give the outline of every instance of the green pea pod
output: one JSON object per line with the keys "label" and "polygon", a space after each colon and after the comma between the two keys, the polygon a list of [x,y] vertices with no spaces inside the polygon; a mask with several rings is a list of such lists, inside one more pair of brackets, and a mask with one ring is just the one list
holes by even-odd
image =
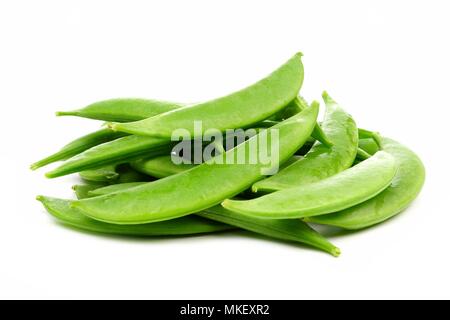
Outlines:
{"label": "green pea pod", "polygon": [[82,171],[79,174],[82,179],[86,181],[99,182],[110,182],[118,179],[119,178],[119,174],[116,170],[117,165],[109,165],[104,167],[96,169]]}
{"label": "green pea pod", "polygon": [[102,189],[106,185],[102,183],[87,183],[85,184],[71,186],[74,191],[77,198],[78,199],[82,199],[87,198],[93,196],[89,193],[97,189]]}
{"label": "green pea pod", "polygon": [[87,192],[88,197],[95,196],[99,196],[108,194],[120,191],[122,191],[146,184],[148,182],[130,182],[128,183],[122,183],[110,185],[92,189]]}
{"label": "green pea pod", "polygon": [[363,149],[359,148],[357,150],[356,158],[358,158],[360,160],[366,160],[371,157],[371,154],[370,154]]}
{"label": "green pea pod", "polygon": [[250,200],[242,201],[226,199],[221,205],[227,209],[258,218],[279,219],[285,219],[300,218],[330,213],[345,209],[363,202],[377,195],[389,186],[397,170],[397,165],[394,157],[383,151],[379,151],[373,156],[355,166],[323,180],[298,187],[289,188]]}
{"label": "green pea pod", "polygon": [[[220,222],[253,232],[277,239],[302,243],[307,244],[325,251],[337,257],[341,251],[317,232],[305,223],[298,219],[278,220],[262,219],[250,217],[233,211],[227,210],[220,206],[215,206],[195,214],[202,217]],[[141,185],[143,183],[129,183],[127,184],[120,184],[103,187],[89,192],[89,196],[97,196],[128,189]]]}
{"label": "green pea pod", "polygon": [[[192,138],[200,138],[207,130],[216,129],[223,132],[227,129],[244,128],[266,119],[284,107],[295,98],[303,82],[303,66],[301,60],[302,53],[298,53],[267,77],[248,87],[232,94],[217,99],[183,108],[155,116],[141,121],[126,123],[113,123],[109,126],[114,130],[136,134],[163,137],[169,140],[175,130],[182,128],[188,131]],[[196,130],[195,123],[201,121],[201,127]]]}
{"label": "green pea pod", "polygon": [[134,225],[122,225],[110,224],[91,219],[86,216],[79,210],[70,206],[71,201],[43,196],[38,196],[37,200],[41,201],[44,206],[50,214],[60,221],[71,226],[84,230],[101,233],[112,234],[135,236],[171,236],[207,233],[234,229],[234,227],[224,224],[206,219],[196,216],[188,216],[168,221],[148,224]]}
{"label": "green pea pod", "polygon": [[325,121],[321,124],[325,134],[331,141],[334,146],[328,147],[320,143],[316,143],[303,159],[288,167],[282,170],[277,174],[255,183],[252,187],[253,192],[262,192],[266,193],[293,187],[309,184],[332,176],[350,167],[354,160],[357,152],[358,142],[358,133],[356,125],[352,117],[348,114],[324,91],[323,98],[326,105]]}
{"label": "green pea pod", "polygon": [[419,157],[409,149],[397,142],[388,138],[383,137],[381,140],[382,149],[396,159],[399,169],[389,187],[375,197],[367,201],[339,212],[326,215],[307,218],[312,222],[336,226],[351,230],[366,228],[384,221],[394,216],[406,208],[418,195],[424,183],[425,177],[425,169]]}
{"label": "green pea pod", "polygon": [[[142,159],[131,163],[131,166],[138,171],[151,176],[158,178],[164,178],[187,170],[196,166],[188,163],[175,164],[172,160],[171,156],[166,155],[149,159]],[[283,168],[301,159],[303,157],[294,155],[290,158],[284,163],[279,168]]]}
{"label": "green pea pod", "polygon": [[47,178],[53,178],[90,169],[99,168],[113,164],[125,163],[139,158],[156,156],[169,153],[171,149],[171,145],[165,139],[153,137],[132,136],[127,136],[96,146],[81,153],[71,158],[58,167],[46,174]]}
{"label": "green pea pod", "polygon": [[30,167],[33,171],[39,168],[55,162],[68,159],[76,155],[97,145],[114,140],[124,136],[128,134],[120,132],[115,132],[110,129],[101,129],[72,141],[57,152],[47,157],[32,164]]}
{"label": "green pea pod", "polygon": [[158,178],[162,178],[185,171],[194,167],[194,164],[185,164],[183,163],[179,164],[175,164],[172,160],[171,155],[162,156],[149,159],[142,159],[131,163],[131,165],[134,169],[138,171],[149,175]]}
{"label": "green pea pod", "polygon": [[[139,187],[86,200],[74,201],[72,205],[86,213],[89,217],[102,221],[120,224],[134,224],[167,220],[175,218],[206,209],[220,203],[224,199],[235,196],[245,190],[254,182],[262,177],[268,165],[258,157],[256,163],[229,163],[226,159],[235,159],[240,154],[249,155],[250,147],[269,134],[265,130],[234,148],[213,158],[205,163],[189,170]],[[311,107],[306,109],[297,115],[273,127],[278,132],[279,140],[277,146],[279,151],[278,155],[279,163],[282,163],[291,157],[298,148],[306,141],[313,129],[318,113],[318,103],[313,103]]]}
{"label": "green pea pod", "polygon": [[376,141],[374,139],[370,138],[362,138],[364,139],[359,139],[358,144],[359,149],[363,150],[369,154],[372,155],[376,153],[376,152],[380,150],[378,145]]}
{"label": "green pea pod", "polygon": [[145,99],[119,98],[117,99],[112,99],[96,102],[78,110],[68,111],[60,111],[56,112],[56,116],[75,116],[99,120],[108,121],[125,122],[142,120],[156,115],[180,108],[184,105],[173,102]]}
{"label": "green pea pod", "polygon": [[320,234],[305,223],[298,219],[276,220],[262,219],[251,217],[228,210],[220,206],[215,206],[197,214],[197,215],[220,222],[273,238],[288,241],[304,243],[322,250],[331,254],[336,257],[340,255],[340,249],[336,247]]}

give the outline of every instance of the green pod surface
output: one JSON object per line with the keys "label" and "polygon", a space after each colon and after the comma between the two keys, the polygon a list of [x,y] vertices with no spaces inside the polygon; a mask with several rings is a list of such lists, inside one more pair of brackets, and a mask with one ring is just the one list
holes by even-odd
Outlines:
{"label": "green pod surface", "polygon": [[118,179],[119,178],[119,174],[116,170],[117,165],[109,165],[104,167],[96,169],[82,171],[79,174],[82,179],[86,181],[97,182],[111,182]]}
{"label": "green pod surface", "polygon": [[58,167],[45,174],[49,178],[53,178],[90,169],[99,168],[113,164],[125,163],[140,158],[160,155],[169,153],[171,149],[171,145],[165,139],[153,137],[146,137],[130,135],[96,146],[81,153],[71,158],[63,163]]}
{"label": "green pod surface", "polygon": [[171,155],[167,155],[148,159],[143,159],[132,162],[131,165],[134,169],[145,174],[158,178],[164,178],[169,176],[175,174],[183,172],[196,166],[193,164],[187,164],[183,163],[179,164],[175,164],[172,160]]}
{"label": "green pod surface", "polygon": [[112,234],[135,236],[171,236],[197,234],[215,232],[234,229],[234,227],[224,224],[206,219],[196,216],[188,216],[168,221],[148,224],[134,225],[120,225],[104,223],[87,217],[79,210],[70,206],[71,201],[43,196],[36,197],[44,206],[48,212],[58,220],[64,223],[82,230],[101,233]]}
{"label": "green pod surface", "polygon": [[[295,98],[303,82],[303,66],[301,60],[302,53],[298,53],[267,77],[248,87],[224,97],[172,111],[140,121],[127,123],[114,123],[109,126],[114,130],[140,135],[146,135],[170,138],[175,130],[182,128],[188,131],[192,138],[200,138],[207,130],[214,129],[222,131],[227,129],[244,128],[266,119],[284,107]],[[201,130],[195,130],[195,124],[195,122],[201,121]]]}
{"label": "green pod surface", "polygon": [[359,139],[358,144],[359,149],[363,150],[369,154],[372,155],[379,151],[380,149],[377,143],[374,139],[370,138],[362,138],[364,139]]}
{"label": "green pod surface", "polygon": [[32,164],[30,167],[33,171],[39,168],[55,162],[68,159],[76,155],[97,145],[114,140],[124,136],[128,134],[120,132],[115,132],[110,129],[105,128],[86,135],[79,138],[73,141],[66,145],[57,152],[51,155]]}
{"label": "green pod surface", "polygon": [[357,153],[358,143],[358,133],[356,125],[352,117],[348,114],[324,91],[323,97],[326,105],[325,118],[322,127],[326,135],[331,141],[333,145],[328,147],[320,143],[316,143],[303,159],[282,170],[276,174],[263,180],[256,182],[252,187],[252,191],[266,193],[304,185],[322,180],[338,173],[350,167],[354,160]]}
{"label": "green pod surface", "polygon": [[142,120],[156,115],[180,108],[184,105],[173,102],[171,102],[147,99],[131,98],[117,98],[96,102],[83,108],[71,111],[60,111],[56,112],[56,116],[75,116],[99,120],[108,121],[125,122]]}
{"label": "green pod surface", "polygon": [[99,183],[88,183],[84,184],[71,186],[74,191],[77,198],[78,199],[82,199],[86,198],[91,197],[90,192],[95,190],[101,188],[105,187],[105,184]]}
{"label": "green pod surface", "polygon": [[399,166],[398,171],[389,187],[375,197],[354,207],[351,207],[342,211],[326,215],[307,218],[311,222],[336,226],[351,230],[366,228],[384,221],[396,215],[406,208],[418,195],[425,181],[425,169],[419,157],[409,149],[401,144],[391,139],[383,137],[381,140],[381,144],[383,151],[388,153],[395,158]]}
{"label": "green pod surface", "polygon": [[[259,160],[255,163],[230,163],[225,159],[235,159],[240,154],[250,156],[249,148],[265,136],[268,131],[263,131],[247,141],[228,151],[215,157],[210,160],[187,171],[144,185],[135,188],[90,199],[75,201],[71,204],[93,218],[102,221],[120,224],[135,224],[167,220],[203,210],[218,204],[225,199],[236,195],[245,190],[254,182],[262,177],[267,166]],[[313,103],[311,107],[306,109],[297,115],[273,127],[278,132],[279,140],[277,146],[279,151],[277,160],[282,163],[291,157],[298,148],[306,141],[313,129],[318,113],[318,103]]]}
{"label": "green pod surface", "polygon": [[262,219],[251,217],[235,212],[226,209],[220,206],[215,206],[197,214],[197,215],[220,222],[273,238],[288,241],[303,243],[315,247],[331,254],[336,257],[340,255],[340,249],[336,247],[316,231],[299,219],[272,220],[266,219]]}
{"label": "green pod surface", "polygon": [[397,164],[394,158],[386,152],[380,151],[373,156],[355,166],[323,180],[303,186],[286,189],[257,198],[243,201],[231,200],[225,200],[221,205],[227,209],[255,217],[271,219],[284,219],[301,218],[339,211],[363,202],[377,195],[389,186],[397,170]]}
{"label": "green pod surface", "polygon": [[[286,241],[290,241],[307,244],[322,250],[336,256],[340,255],[340,250],[331,243],[325,238],[305,223],[298,219],[276,220],[254,218],[233,211],[227,210],[220,206],[215,206],[195,214],[202,217],[220,222],[256,233],[264,235],[269,237]],[[140,185],[143,183],[129,183],[127,184],[120,184],[103,187],[89,192],[89,196],[96,196],[129,189]]]}

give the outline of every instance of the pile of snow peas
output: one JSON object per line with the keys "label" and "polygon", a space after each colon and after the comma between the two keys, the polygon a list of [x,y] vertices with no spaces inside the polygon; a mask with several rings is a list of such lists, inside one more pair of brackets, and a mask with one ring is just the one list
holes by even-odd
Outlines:
{"label": "pile of snow peas", "polygon": [[[376,132],[358,128],[353,118],[325,91],[322,96],[325,107],[324,119],[318,122],[319,102],[307,103],[299,94],[304,75],[301,53],[297,53],[265,78],[241,90],[220,98],[198,104],[188,104],[146,99],[114,99],[97,102],[77,110],[56,112],[57,116],[75,116],[108,122],[101,129],[74,140],[55,153],[31,165],[32,170],[60,161],[64,162],[45,174],[49,179],[78,173],[83,183],[73,187],[77,200],[69,200],[43,196],[37,197],[51,215],[62,222],[77,228],[93,232],[134,236],[179,236],[242,229],[280,240],[302,243],[338,256],[341,251],[311,226],[322,224],[350,230],[358,230],[376,225],[403,211],[419,194],[425,180],[425,169],[419,157],[405,146]],[[224,134],[227,130],[254,128],[256,133],[227,148],[222,141],[212,157],[199,163],[173,160],[178,156],[182,161],[183,155],[174,154],[173,132],[181,128],[189,133],[193,140],[203,138],[212,128]],[[277,130],[277,170],[269,174],[262,170],[266,163],[256,157],[256,161],[240,163],[217,160],[234,159],[241,153],[251,157],[251,144],[267,135],[270,130]],[[196,121],[202,123],[200,131],[195,125]]]}

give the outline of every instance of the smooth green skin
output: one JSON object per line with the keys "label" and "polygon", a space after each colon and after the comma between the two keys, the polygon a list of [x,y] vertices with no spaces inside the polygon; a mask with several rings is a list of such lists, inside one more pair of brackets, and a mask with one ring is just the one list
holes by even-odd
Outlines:
{"label": "smooth green skin", "polygon": [[[112,99],[94,103],[84,108],[75,111],[57,112],[57,115],[72,115],[89,118],[107,121],[135,121],[143,119],[182,107],[184,105],[178,103],[143,99]],[[31,165],[31,169],[34,170],[54,162],[68,159],[82,152],[100,144],[111,141],[124,136],[128,134],[121,132],[116,132],[108,128],[105,128],[76,139],[65,146],[59,151]]]}
{"label": "smooth green skin", "polygon": [[358,148],[357,151],[356,159],[357,158],[360,160],[365,160],[371,157],[371,154],[368,153],[364,150],[360,148]]}
{"label": "smooth green skin", "polygon": [[322,124],[322,128],[327,136],[331,141],[333,145],[329,147],[317,142],[304,157],[303,159],[282,170],[276,174],[263,180],[256,182],[252,187],[252,192],[260,192],[267,193],[308,184],[319,181],[334,175],[350,167],[354,160],[357,153],[358,143],[358,131],[355,123],[351,116],[344,111],[325,91],[323,96],[326,106],[325,118]]}
{"label": "smooth green skin", "polygon": [[[197,215],[209,219],[224,223],[243,229],[270,237],[282,240],[303,243],[307,244],[325,251],[335,256],[340,255],[340,250],[317,232],[299,219],[279,220],[260,219],[247,216],[233,211],[227,210],[220,206],[214,206],[196,214]],[[138,186],[143,183],[129,183],[127,184],[118,184],[97,189],[89,192],[89,196],[97,196],[128,189]]]}
{"label": "smooth green skin", "polygon": [[112,99],[96,102],[78,110],[68,111],[60,111],[56,112],[56,116],[75,116],[105,121],[126,122],[142,120],[156,115],[180,108],[184,105],[178,103],[165,101],[133,98],[120,98],[116,99]]}
{"label": "smooth green skin", "polygon": [[100,189],[104,187],[105,185],[106,184],[98,183],[86,183],[88,184],[75,185],[71,187],[74,191],[77,198],[78,199],[82,199],[90,197],[90,192],[100,188]]}
{"label": "smooth green skin", "polygon": [[358,128],[358,133],[359,139],[373,139],[379,148],[381,147],[381,137],[379,133],[378,132],[370,131],[366,129],[360,128]]}
{"label": "smooth green skin", "polygon": [[83,180],[95,182],[110,182],[118,179],[120,175],[119,174],[116,170],[117,165],[109,165],[104,167],[96,169],[88,170],[83,171],[79,173],[80,176]]}
{"label": "smooth green skin", "polygon": [[363,202],[378,194],[389,186],[397,170],[397,164],[394,158],[386,152],[380,151],[373,156],[355,166],[323,180],[303,186],[286,189],[250,200],[240,201],[227,199],[221,205],[227,209],[251,216],[269,219],[286,219],[301,218],[330,213],[345,209]]}
{"label": "smooth green skin", "polygon": [[122,191],[146,184],[148,182],[131,182],[127,183],[122,183],[96,188],[95,187],[91,189],[87,192],[88,197],[95,196],[99,196],[108,194],[120,191]]}
{"label": "smooth green skin", "polygon": [[115,132],[110,129],[105,128],[86,135],[74,140],[62,148],[57,152],[47,157],[32,164],[30,167],[33,171],[39,168],[55,162],[68,159],[76,155],[97,145],[114,140],[124,136],[128,134],[120,132]]}
{"label": "smooth green skin", "polygon": [[[303,66],[301,60],[302,53],[297,53],[283,65],[265,78],[246,88],[221,98],[175,110],[140,121],[128,123],[114,123],[109,126],[114,130],[140,135],[145,135],[163,137],[170,139],[174,130],[181,128],[188,130],[193,138],[198,138],[209,129],[216,129],[223,132],[227,129],[244,128],[266,119],[284,107],[297,96],[303,81]],[[194,132],[194,121],[202,121],[202,132]]]}
{"label": "smooth green skin", "polygon": [[376,141],[371,138],[362,138],[364,139],[359,139],[358,144],[359,149],[363,150],[369,154],[372,155],[379,151],[380,149]]}
{"label": "smooth green skin", "polygon": [[320,234],[305,223],[298,219],[276,220],[261,219],[247,216],[239,213],[228,210],[220,206],[216,206],[196,214],[202,217],[210,219],[250,231],[255,233],[264,235],[269,237],[286,241],[292,241],[307,244],[327,252],[336,257],[340,255],[340,249],[336,247]]}
{"label": "smooth green skin", "polygon": [[100,168],[108,165],[124,163],[144,157],[156,156],[169,153],[171,149],[171,145],[164,138],[133,136],[135,135],[127,136],[96,146],[81,153],[71,158],[58,167],[51,171],[45,174],[47,178],[53,178],[90,169]]}
{"label": "smooth green skin", "polygon": [[355,206],[342,211],[326,215],[308,218],[308,221],[335,226],[351,230],[356,230],[369,227],[384,221],[396,215],[405,209],[417,196],[420,192],[425,180],[425,169],[420,159],[416,154],[406,147],[391,139],[383,137],[381,140],[382,149],[396,159],[399,168],[390,186],[374,198]]}
{"label": "smooth green skin", "polygon": [[148,224],[134,225],[118,225],[101,222],[90,218],[86,216],[79,210],[70,206],[71,201],[43,196],[36,197],[44,206],[49,213],[61,222],[83,230],[100,233],[124,235],[135,236],[171,236],[207,233],[234,229],[234,227],[224,224],[206,219],[196,216],[188,216],[168,221]]}
{"label": "smooth green skin", "polygon": [[158,178],[164,178],[168,176],[183,172],[196,166],[193,164],[185,164],[183,163],[178,165],[173,163],[170,155],[161,156],[149,159],[143,159],[132,162],[131,165],[134,169],[145,174]]}
{"label": "smooth green skin", "polygon": [[[228,151],[213,158],[209,161],[189,170],[139,187],[94,198],[72,202],[73,206],[80,209],[92,218],[102,221],[119,224],[135,224],[167,220],[203,210],[220,203],[224,199],[235,196],[248,188],[255,181],[262,178],[264,164],[258,162],[254,164],[242,164],[212,163],[218,159],[223,161],[224,157],[234,158],[239,153],[249,155],[249,146],[257,139],[267,131],[263,131],[247,141]],[[291,157],[298,148],[306,141],[313,129],[319,110],[318,103],[313,103],[311,107],[291,118],[275,126],[279,134],[279,160],[281,164]]]}

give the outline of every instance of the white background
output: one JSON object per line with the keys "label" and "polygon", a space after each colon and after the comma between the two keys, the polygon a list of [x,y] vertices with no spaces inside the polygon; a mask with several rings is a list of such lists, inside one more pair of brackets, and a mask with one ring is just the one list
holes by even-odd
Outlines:
{"label": "white background", "polygon": [[[449,298],[449,238],[450,218],[448,185],[449,105],[450,9],[448,1],[149,1],[2,1],[0,5],[0,53],[1,167],[0,298],[243,298],[247,299],[352,298]],[[263,77],[299,50],[304,53],[305,81],[301,93],[310,100],[319,98],[324,88],[357,120],[359,126],[379,131],[408,145],[422,157],[427,169],[427,182],[419,198],[405,213],[387,223],[363,232],[330,238],[342,251],[341,257],[335,258],[316,250],[237,233],[173,239],[133,240],[78,232],[55,223],[34,198],[38,194],[72,198],[70,186],[78,181],[75,176],[51,180],[43,178],[44,169],[34,173],[27,169],[30,163],[54,151],[70,140],[97,128],[98,122],[81,119],[54,117],[54,111],[79,107],[98,100],[116,97],[143,97],[188,102],[207,100],[239,89]]]}

